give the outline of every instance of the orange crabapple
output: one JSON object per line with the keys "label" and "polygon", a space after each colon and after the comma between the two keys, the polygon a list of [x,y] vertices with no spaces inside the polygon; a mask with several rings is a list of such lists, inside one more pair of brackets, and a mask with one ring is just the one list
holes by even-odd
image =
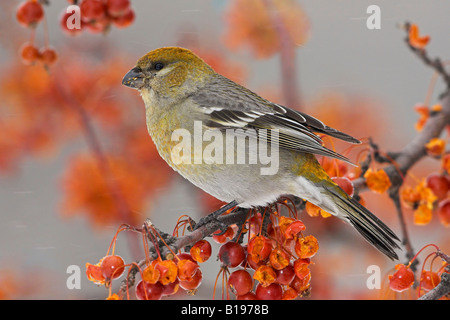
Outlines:
{"label": "orange crabapple", "polygon": [[262,260],[258,262],[255,262],[248,253],[245,259],[241,265],[243,267],[249,267],[253,269],[254,270],[256,270],[259,266],[267,264],[265,263],[267,262]]}
{"label": "orange crabapple", "polygon": [[431,290],[439,284],[441,280],[439,276],[436,272],[424,270],[421,275],[420,282],[420,287],[426,291],[430,291]]}
{"label": "orange crabapple", "polygon": [[298,238],[298,239],[295,244],[295,251],[299,257],[300,258],[304,259],[313,257],[317,252],[319,248],[319,245],[317,240],[314,236],[310,235],[307,236],[302,238]]}
{"label": "orange crabapple", "polygon": [[123,15],[129,9],[130,5],[130,1],[128,0],[106,0],[106,7],[107,13],[111,16],[115,17]]}
{"label": "orange crabapple", "polygon": [[288,287],[285,291],[284,289],[283,295],[281,299],[282,300],[292,300],[298,297],[299,293],[294,289],[290,287]]}
{"label": "orange crabapple", "polygon": [[301,294],[308,289],[309,289],[310,285],[311,275],[309,272],[309,274],[304,277],[305,278],[300,278],[296,276],[295,275],[289,286],[298,292],[298,294]]}
{"label": "orange crabapple", "polygon": [[157,262],[157,260],[153,260],[150,264],[147,265],[143,271],[141,276],[142,280],[143,280],[148,283],[153,284],[159,281],[160,277],[160,271],[155,266]]}
{"label": "orange crabapple", "polygon": [[300,258],[299,258],[294,261],[294,265],[293,265],[296,276],[301,279],[305,278],[310,272],[308,267],[311,262],[309,258],[304,259]]}
{"label": "orange crabapple", "polygon": [[32,44],[28,42],[25,42],[20,49],[20,55],[23,63],[27,65],[30,65],[38,61],[40,57],[40,53],[38,49]]}
{"label": "orange crabapple", "polygon": [[86,273],[88,280],[89,280],[95,283],[95,284],[102,285],[104,284],[106,279],[105,278],[102,273],[102,271],[100,267],[101,262],[99,262],[99,263],[95,265],[88,263],[86,263]]}
{"label": "orange crabapple", "polygon": [[54,48],[48,47],[47,47],[42,49],[41,48],[39,60],[46,66],[50,66],[54,64],[57,60],[58,59],[58,55]]}
{"label": "orange crabapple", "polygon": [[215,242],[219,244],[222,244],[232,239],[233,238],[235,233],[233,228],[230,225],[224,233],[223,234],[221,230],[218,230],[214,232],[212,237]]}
{"label": "orange crabapple", "polygon": [[300,232],[305,230],[307,228],[306,227],[303,222],[299,220],[296,220],[286,226],[284,233],[285,238],[288,239],[294,239]]}
{"label": "orange crabapple", "polygon": [[403,264],[398,264],[394,267],[397,271],[392,275],[389,275],[389,285],[390,289],[395,291],[400,292],[404,291],[408,289],[413,285],[414,281],[414,274],[412,270],[407,266]]}
{"label": "orange crabapple", "polygon": [[189,280],[179,281],[179,285],[182,289],[191,291],[196,289],[200,286],[203,277],[202,272],[199,268],[191,280]]}
{"label": "orange crabapple", "polygon": [[124,13],[125,14],[115,17],[113,17],[112,22],[117,28],[125,28],[129,26],[133,23],[135,19],[135,15],[134,10],[130,9]]}
{"label": "orange crabapple", "polygon": [[83,0],[80,5],[80,9],[81,17],[85,22],[95,21],[103,19],[106,15],[106,7],[102,0]]}
{"label": "orange crabapple", "polygon": [[269,256],[269,260],[271,265],[274,269],[279,270],[283,269],[290,264],[290,256],[286,251],[279,247],[278,247],[274,249],[273,249]]}
{"label": "orange crabapple", "polygon": [[44,11],[42,5],[36,0],[28,0],[21,3],[17,9],[16,14],[16,18],[19,23],[24,26],[27,27],[35,28],[38,23],[43,19],[44,15]]}
{"label": "orange crabapple", "polygon": [[247,246],[247,251],[250,258],[253,262],[257,263],[261,261],[265,261],[269,256],[272,250],[272,244],[271,240],[264,236],[254,236],[249,242]]}
{"label": "orange crabapple", "polygon": [[200,240],[191,247],[190,252],[191,255],[194,260],[201,263],[206,261],[210,258],[212,250],[211,245],[207,240]]}
{"label": "orange crabapple", "polygon": [[253,278],[259,282],[259,284],[265,287],[275,282],[277,277],[275,270],[271,267],[267,265],[260,265],[256,270],[253,276]]}
{"label": "orange crabapple", "polygon": [[119,278],[123,273],[125,268],[125,264],[124,261],[120,256],[116,255],[110,255],[103,258],[100,265],[100,268],[105,279],[108,281]]}
{"label": "orange crabapple", "polygon": [[177,262],[178,272],[178,276],[177,276],[180,281],[185,281],[185,280],[189,281],[192,280],[196,273],[199,269],[199,265],[197,263],[187,259],[185,259]]}
{"label": "orange crabapple", "polygon": [[177,279],[178,271],[178,270],[177,266],[173,260],[160,260],[155,264],[155,268],[160,271],[160,277],[159,281],[162,285],[166,285],[173,282]]}

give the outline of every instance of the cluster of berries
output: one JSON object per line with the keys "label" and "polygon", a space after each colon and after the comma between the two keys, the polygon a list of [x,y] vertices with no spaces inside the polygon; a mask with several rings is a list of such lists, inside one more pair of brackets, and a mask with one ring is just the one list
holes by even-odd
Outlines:
{"label": "cluster of berries", "polygon": [[55,50],[48,45],[48,43],[42,48],[38,49],[34,43],[34,32],[39,23],[43,20],[45,15],[42,4],[36,0],[28,0],[21,3],[16,10],[16,19],[21,25],[32,30],[31,40],[23,44],[20,49],[20,56],[25,65],[30,65],[39,62],[48,67],[54,64],[57,60],[58,56]]}
{"label": "cluster of berries", "polygon": [[60,22],[62,30],[69,35],[74,36],[80,34],[84,29],[92,33],[105,33],[109,31],[112,25],[118,28],[125,28],[131,25],[135,19],[135,13],[130,4],[130,0],[82,0],[78,1],[74,0],[69,0],[70,3],[78,5],[80,10],[80,19],[79,24],[75,29],[73,26],[73,12],[66,10],[61,14]]}
{"label": "cluster of berries", "polygon": [[[219,273],[223,274],[225,285],[222,289],[228,299],[230,290],[240,300],[258,299],[267,300],[288,300],[309,295],[311,275],[309,267],[312,263],[311,258],[317,253],[319,246],[317,239],[311,235],[302,235],[306,228],[303,222],[298,219],[294,204],[285,199],[261,211],[252,208],[248,211],[246,221],[241,225],[231,225],[223,232],[219,230],[212,235],[213,240],[220,245],[217,256],[221,264]],[[139,271],[140,277],[134,291],[137,299],[158,299],[176,293],[180,288],[193,295],[201,284],[203,276],[199,265],[208,260],[212,252],[211,244],[204,239],[195,243],[187,252],[166,254],[164,260],[159,253],[158,258],[153,260],[149,259],[147,249],[145,262],[126,265],[119,256],[109,254],[94,265],[86,263],[87,278],[97,284],[110,287],[111,281],[121,276],[127,266]],[[131,227],[120,227],[112,244],[113,245],[119,232]],[[177,224],[174,234],[178,235],[181,224]],[[282,208],[287,208],[289,214],[281,215]],[[109,298],[120,298],[116,293]],[[148,248],[144,240],[144,248]]]}
{"label": "cluster of berries", "polygon": [[[61,29],[67,34],[72,36],[79,35],[84,30],[94,33],[105,33],[110,30],[111,26],[119,28],[125,28],[131,25],[135,19],[135,14],[132,8],[129,0],[67,0],[72,5],[76,5],[77,10],[64,10],[61,15],[60,22]],[[16,20],[23,26],[32,30],[31,40],[23,44],[20,49],[20,56],[24,64],[28,65],[32,65],[36,63],[42,63],[45,67],[49,67],[57,61],[58,55],[54,48],[50,47],[48,43],[48,39],[47,28],[44,28],[46,43],[43,48],[38,48],[35,44],[34,38],[36,28],[45,17],[45,13],[43,5],[49,2],[42,0],[27,0],[20,3],[16,11]]]}
{"label": "cluster of berries", "polygon": [[415,282],[415,276],[414,272],[411,268],[411,266],[421,252],[428,247],[434,248],[434,251],[425,258],[423,265],[431,258],[433,263],[434,259],[440,258],[442,259],[442,263],[437,271],[432,271],[432,262],[429,270],[426,270],[423,266],[420,275],[420,279],[418,282],[417,290],[419,297],[424,293],[429,291],[436,287],[441,282],[441,275],[445,272],[449,272],[445,270],[449,266],[450,257],[445,254],[434,244],[429,244],[422,248],[410,262],[407,265],[403,264],[397,264],[395,267],[396,272],[388,277],[389,279],[389,288],[394,291],[401,292],[411,289]]}
{"label": "cluster of berries", "polygon": [[[450,186],[450,179],[446,170],[441,173],[433,172],[415,186],[406,186],[402,188],[401,193],[402,204],[407,208],[414,210],[414,223],[418,225],[425,225],[431,222],[434,213],[436,213],[441,223],[446,227],[450,226],[450,198],[449,194]],[[450,162],[450,155],[447,159],[443,160]]]}
{"label": "cluster of berries", "polygon": [[[319,248],[317,239],[313,235],[304,236],[302,233],[306,228],[303,222],[294,217],[279,216],[278,211],[265,209],[264,213],[256,212],[246,221],[243,230],[248,232],[248,241],[246,245],[242,245],[238,241],[228,240],[237,238],[232,232],[227,232],[228,239],[213,237],[217,242],[225,241],[219,249],[218,257],[222,264],[222,269],[226,274],[231,269],[237,268],[231,272],[227,280],[227,286],[235,295],[237,300],[289,300],[309,294],[311,275],[309,268],[311,263],[311,258],[315,255]],[[269,214],[266,235],[261,232],[264,228],[264,217]]]}
{"label": "cluster of berries", "polygon": [[[103,285],[111,289],[111,281],[117,279],[123,275],[126,267],[136,268],[140,273],[141,280],[138,281],[134,289],[135,297],[140,300],[159,300],[163,297],[172,295],[178,292],[180,288],[184,290],[189,294],[194,294],[202,282],[203,276],[199,264],[208,260],[211,255],[212,249],[210,243],[205,240],[201,240],[192,246],[189,253],[180,253],[169,257],[163,260],[160,255],[157,259],[152,260],[148,259],[141,265],[135,263],[125,264],[123,259],[119,256],[114,254],[105,256],[96,264],[86,263],[86,274],[88,279],[98,285]],[[118,294],[110,294],[109,299],[121,299]],[[127,295],[129,298],[129,292],[127,287]]]}

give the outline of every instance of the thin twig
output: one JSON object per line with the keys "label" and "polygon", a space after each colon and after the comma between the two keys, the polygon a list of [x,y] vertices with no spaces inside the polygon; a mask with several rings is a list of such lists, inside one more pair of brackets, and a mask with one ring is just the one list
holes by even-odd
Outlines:
{"label": "thin twig", "polygon": [[[406,223],[399,200],[399,188],[403,185],[404,179],[407,173],[416,163],[427,155],[427,153],[425,145],[433,138],[439,137],[445,128],[450,122],[450,75],[445,70],[439,59],[431,59],[425,50],[416,48],[410,45],[407,38],[407,45],[425,64],[431,67],[438,72],[446,83],[449,89],[440,95],[440,103],[442,107],[442,111],[431,114],[423,129],[399,152],[395,153],[395,163],[388,166],[383,169],[389,177],[391,184],[389,194],[396,207],[402,232],[402,239],[406,249],[406,257],[414,256],[413,251],[406,227]],[[367,188],[365,179],[362,175],[361,177],[353,181],[355,189],[359,192]],[[406,24],[406,31],[409,32],[409,24]]]}

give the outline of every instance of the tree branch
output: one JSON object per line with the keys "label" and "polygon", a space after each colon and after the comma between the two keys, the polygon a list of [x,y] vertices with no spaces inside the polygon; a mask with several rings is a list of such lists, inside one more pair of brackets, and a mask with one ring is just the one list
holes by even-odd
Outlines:
{"label": "tree branch", "polygon": [[[383,169],[389,177],[391,184],[389,195],[393,201],[396,207],[401,227],[403,243],[407,251],[406,255],[409,259],[414,256],[413,250],[409,238],[405,221],[399,199],[399,189],[403,184],[404,178],[409,170],[420,160],[427,154],[425,145],[433,138],[439,137],[447,125],[450,124],[450,75],[444,68],[439,58],[431,59],[425,50],[416,48],[411,45],[408,36],[405,40],[409,48],[428,66],[434,69],[443,79],[447,85],[447,89],[444,93],[440,95],[440,103],[442,107],[441,111],[431,114],[423,129],[399,152],[395,154],[395,162]],[[353,181],[354,187],[359,192],[367,188],[365,178],[362,176]],[[409,32],[410,23],[405,23],[406,31]]]}
{"label": "tree branch", "polygon": [[445,270],[442,274],[440,283],[434,288],[427,293],[420,297],[418,300],[437,300],[441,298],[446,295],[450,294],[450,266],[447,266]]}

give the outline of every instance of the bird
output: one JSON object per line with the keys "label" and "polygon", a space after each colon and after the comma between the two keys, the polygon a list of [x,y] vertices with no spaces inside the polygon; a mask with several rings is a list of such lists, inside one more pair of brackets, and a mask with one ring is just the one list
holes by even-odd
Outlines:
{"label": "bird", "polygon": [[[127,72],[122,81],[122,85],[138,90],[145,105],[146,121],[148,132],[162,158],[178,173],[196,186],[225,203],[224,210],[236,206],[240,208],[253,208],[268,206],[284,195],[292,195],[308,201],[351,225],[372,245],[392,260],[398,259],[397,252],[399,238],[386,224],[337,185],[328,175],[315,156],[324,156],[352,163],[348,158],[324,146],[320,135],[327,135],[354,144],[361,143],[358,139],[331,127],[310,115],[267,100],[252,91],[216,72],[203,60],[189,49],[177,47],[163,47],[151,51],[140,58],[132,69]],[[263,173],[264,168],[268,169],[268,162],[263,163],[261,150],[271,151],[273,172]],[[243,145],[231,144],[232,139],[235,143],[240,138],[249,142]],[[244,159],[239,160],[238,153],[244,154]],[[256,143],[258,149],[251,145],[250,141]]]}

